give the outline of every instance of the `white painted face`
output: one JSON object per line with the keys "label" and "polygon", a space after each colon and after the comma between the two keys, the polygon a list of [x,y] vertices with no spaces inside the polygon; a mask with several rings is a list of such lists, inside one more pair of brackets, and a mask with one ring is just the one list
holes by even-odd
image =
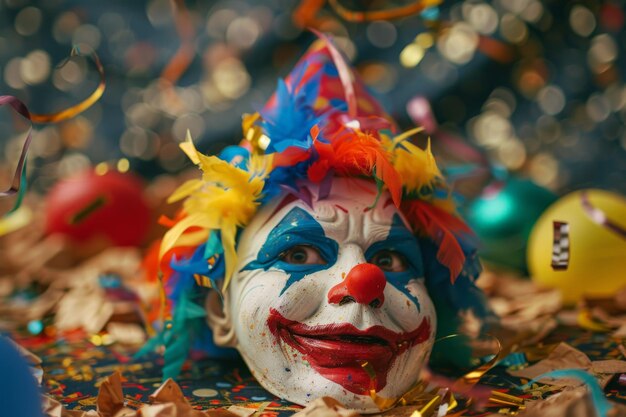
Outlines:
{"label": "white painted face", "polygon": [[[397,398],[406,392],[415,382],[431,351],[436,328],[435,310],[424,285],[423,266],[418,243],[388,195],[385,191],[374,208],[376,188],[373,183],[362,180],[335,178],[330,195],[318,201],[316,186],[308,187],[312,195],[312,208],[299,199],[283,198],[262,208],[245,230],[238,244],[239,265],[228,290],[225,315],[235,335],[230,341],[238,350],[261,385],[277,396],[302,405],[322,396],[331,396],[349,407],[366,413],[379,411],[369,395],[372,388],[383,398]],[[222,332],[209,317],[215,332]]]}

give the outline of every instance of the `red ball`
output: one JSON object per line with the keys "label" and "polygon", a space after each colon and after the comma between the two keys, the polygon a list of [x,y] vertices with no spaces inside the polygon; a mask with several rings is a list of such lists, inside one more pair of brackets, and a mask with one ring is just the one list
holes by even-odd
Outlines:
{"label": "red ball", "polygon": [[46,234],[58,233],[67,236],[77,243],[85,243],[94,238],[103,237],[109,240],[114,246],[136,246],[141,244],[145,237],[151,220],[150,210],[143,196],[143,186],[141,180],[132,174],[109,171],[102,175],[96,174],[92,169],[60,181],[52,188],[46,198]]}
{"label": "red ball", "polygon": [[377,299],[382,303],[384,296],[383,294],[386,283],[385,273],[376,265],[369,263],[363,263],[357,265],[350,270],[344,281],[348,292],[355,300],[356,302],[368,304]]}

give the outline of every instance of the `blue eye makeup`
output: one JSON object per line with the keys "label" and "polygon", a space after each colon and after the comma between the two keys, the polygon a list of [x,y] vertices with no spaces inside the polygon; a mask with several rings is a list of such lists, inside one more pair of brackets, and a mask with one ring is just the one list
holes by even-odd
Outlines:
{"label": "blue eye makeup", "polygon": [[295,207],[274,227],[268,236],[266,241],[261,248],[256,259],[245,266],[243,270],[265,269],[276,268],[284,271],[290,275],[284,287],[281,291],[281,296],[287,288],[307,275],[330,267],[336,262],[338,250],[337,242],[325,236],[323,228],[311,215],[301,208]]}
{"label": "blue eye makeup", "polygon": [[411,231],[406,228],[399,215],[395,214],[388,236],[385,240],[376,242],[369,247],[365,253],[365,257],[368,262],[378,265],[384,272],[388,283],[389,283],[405,294],[420,309],[419,301],[412,295],[411,295],[406,287],[407,283],[412,279],[424,276],[424,267],[420,247],[418,241]]}

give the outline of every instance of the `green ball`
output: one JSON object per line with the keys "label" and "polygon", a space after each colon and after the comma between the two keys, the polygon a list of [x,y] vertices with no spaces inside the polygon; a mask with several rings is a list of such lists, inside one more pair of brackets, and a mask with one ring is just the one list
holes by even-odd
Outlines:
{"label": "green ball", "polygon": [[527,179],[509,178],[503,181],[497,181],[486,187],[481,196],[474,200],[467,209],[466,219],[480,240],[478,255],[487,263],[497,267],[512,270],[524,274],[528,273],[526,258],[527,245],[530,233],[535,223],[546,208],[556,201],[557,195]]}

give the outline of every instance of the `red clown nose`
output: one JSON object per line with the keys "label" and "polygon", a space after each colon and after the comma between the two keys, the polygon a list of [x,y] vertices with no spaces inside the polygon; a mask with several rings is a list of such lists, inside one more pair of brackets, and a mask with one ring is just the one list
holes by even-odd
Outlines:
{"label": "red clown nose", "polygon": [[384,300],[384,289],[386,285],[386,279],[383,271],[376,265],[369,263],[363,263],[353,267],[343,281],[331,289],[328,294],[328,303],[341,305],[352,302],[368,305],[375,308],[382,307]]}

